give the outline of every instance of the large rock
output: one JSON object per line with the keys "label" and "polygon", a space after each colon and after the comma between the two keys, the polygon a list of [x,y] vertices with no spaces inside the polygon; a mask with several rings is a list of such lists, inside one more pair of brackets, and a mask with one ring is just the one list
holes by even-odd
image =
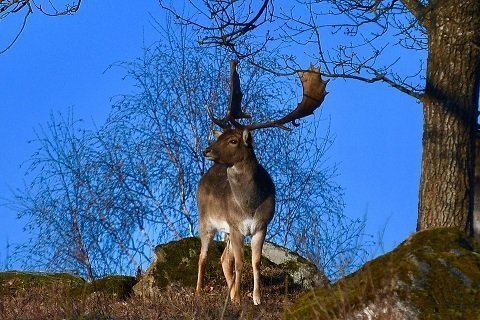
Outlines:
{"label": "large rock", "polygon": [[334,284],[331,288],[320,288],[303,295],[285,314],[286,319],[392,319],[398,320],[407,319],[480,319],[480,253],[478,243],[457,229],[441,228],[417,232],[393,251],[368,263],[358,271]]}
{"label": "large rock", "polygon": [[[136,295],[148,296],[161,291],[164,287],[177,285],[182,286],[195,287],[197,278],[197,265],[200,248],[200,240],[196,238],[186,238],[156,246],[154,260],[135,286],[134,291]],[[326,280],[313,264],[296,254],[284,248],[269,243],[265,245],[261,271],[262,275],[262,282],[266,290],[281,292],[310,288],[314,285],[326,284]],[[206,287],[225,287],[225,282],[220,262],[220,258],[224,248],[224,242],[214,241],[209,248],[208,259],[205,276]],[[247,290],[253,286],[253,277],[251,263],[251,250],[250,246],[245,246],[245,265],[242,283]]]}
{"label": "large rock", "polygon": [[73,297],[79,297],[88,294],[99,293],[106,294],[124,299],[130,296],[132,292],[132,288],[135,282],[135,278],[130,276],[116,275],[108,276],[89,282],[78,276],[67,273],[25,272],[27,271],[6,271],[0,273],[0,300],[3,295],[20,295],[32,290],[42,290],[46,292],[57,291],[61,290],[66,292]]}
{"label": "large rock", "polygon": [[81,288],[87,283],[82,278],[68,273],[53,273],[35,272],[15,271],[13,270],[9,271],[0,272],[0,298],[4,295],[15,295],[23,293],[36,288],[60,287],[71,288],[73,291]]}
{"label": "large rock", "polygon": [[298,285],[304,289],[311,289],[315,287],[328,285],[328,281],[324,274],[319,271],[314,264],[296,253],[284,247],[282,247],[270,242],[265,242],[262,251],[262,255],[266,258],[286,271],[291,276],[293,283]]}

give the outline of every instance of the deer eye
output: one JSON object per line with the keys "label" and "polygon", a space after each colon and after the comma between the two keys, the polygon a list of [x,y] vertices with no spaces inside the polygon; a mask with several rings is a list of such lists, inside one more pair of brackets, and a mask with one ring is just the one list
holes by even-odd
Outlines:
{"label": "deer eye", "polygon": [[238,142],[238,140],[234,139],[233,139],[228,142],[231,144],[236,145]]}

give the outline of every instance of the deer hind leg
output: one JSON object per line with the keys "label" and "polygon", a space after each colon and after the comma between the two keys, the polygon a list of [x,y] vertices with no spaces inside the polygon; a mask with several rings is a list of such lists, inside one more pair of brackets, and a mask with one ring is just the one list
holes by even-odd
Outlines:
{"label": "deer hind leg", "polygon": [[230,239],[227,235],[226,241],[226,245],[225,248],[221,257],[221,262],[224,275],[226,279],[227,285],[230,291],[232,289],[234,277],[233,278],[234,266],[234,256]]}
{"label": "deer hind leg", "polygon": [[241,299],[241,295],[240,291],[242,274],[244,261],[244,238],[242,234],[237,230],[231,230],[230,238],[232,250],[234,255],[235,275],[232,287],[230,291],[230,297],[234,304],[240,304]]}
{"label": "deer hind leg", "polygon": [[266,230],[260,230],[252,236],[251,244],[252,252],[252,266],[254,279],[253,298],[254,305],[258,305],[261,303],[260,286],[260,266],[261,262],[262,250],[265,239],[266,234]]}
{"label": "deer hind leg", "polygon": [[214,237],[214,233],[210,232],[208,233],[204,233],[200,232],[201,248],[199,256],[198,265],[198,272],[196,289],[195,293],[197,296],[201,294],[201,291],[203,287],[203,282],[205,270],[205,268],[207,260],[207,255],[209,246]]}

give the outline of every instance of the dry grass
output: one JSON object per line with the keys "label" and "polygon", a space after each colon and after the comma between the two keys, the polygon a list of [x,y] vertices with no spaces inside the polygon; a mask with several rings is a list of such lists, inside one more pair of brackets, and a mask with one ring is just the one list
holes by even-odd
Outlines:
{"label": "dry grass", "polygon": [[[225,289],[213,289],[199,297],[195,297],[192,288],[172,287],[154,297],[148,298],[132,297],[125,299],[102,293],[84,294],[72,294],[67,288],[56,285],[47,288],[43,287],[31,288],[22,292],[2,296],[0,300],[0,320],[19,319],[129,319],[220,319],[224,308],[226,293]],[[266,290],[263,295],[263,304],[259,306],[254,306],[249,296],[251,292],[245,291],[241,306],[235,306],[228,302],[223,319],[282,319],[284,308],[289,306],[298,293],[283,294],[273,293]]]}

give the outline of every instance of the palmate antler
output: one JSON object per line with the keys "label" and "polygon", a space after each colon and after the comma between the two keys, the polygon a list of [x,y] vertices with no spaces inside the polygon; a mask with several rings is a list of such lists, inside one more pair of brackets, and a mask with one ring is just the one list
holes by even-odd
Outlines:
{"label": "palmate antler", "polygon": [[299,126],[295,121],[312,114],[322,103],[327,93],[326,88],[328,81],[324,81],[321,77],[319,70],[312,65],[308,70],[298,72],[302,84],[303,92],[302,100],[293,111],[280,119],[263,123],[253,123],[245,125],[238,122],[237,119],[246,118],[250,118],[250,115],[241,111],[241,102],[243,95],[240,86],[240,80],[236,68],[238,62],[232,60],[230,64],[230,74],[231,78],[230,85],[230,93],[229,108],[225,117],[220,120],[215,118],[211,110],[207,108],[209,116],[213,122],[224,129],[229,128],[233,125],[238,128],[252,130],[271,127],[278,127],[287,130],[291,130],[284,124],[291,123],[295,126]]}

